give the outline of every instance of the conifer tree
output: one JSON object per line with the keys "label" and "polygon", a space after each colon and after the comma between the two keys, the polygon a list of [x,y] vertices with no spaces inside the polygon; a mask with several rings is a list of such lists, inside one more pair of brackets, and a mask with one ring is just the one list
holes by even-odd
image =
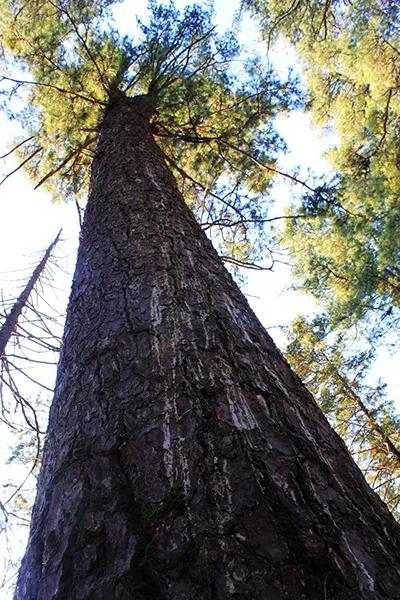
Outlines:
{"label": "conifer tree", "polygon": [[135,44],[107,26],[107,3],[82,0],[42,1],[4,5],[4,42],[30,77],[5,75],[10,86],[30,87],[28,129],[21,162],[37,182],[67,196],[78,194],[90,184],[61,356],[28,547],[21,568],[16,594],[18,600],[93,598],[137,599],[282,598],[396,598],[400,580],[399,527],[367,484],[340,441],[261,326],[185,202],[173,175],[174,171],[190,206],[219,231],[215,238],[219,250],[241,252],[232,258],[246,262],[259,249],[256,225],[266,220],[262,204],[274,168],[272,151],[278,142],[269,118],[287,104],[288,92],[254,60],[247,64],[248,80],[228,74],[238,48],[231,36],[218,37],[207,12],[194,5],[179,15],[172,5],[151,5],[151,25],[141,25],[141,39]]}
{"label": "conifer tree", "polygon": [[399,35],[400,5],[390,0],[358,0],[354,2],[322,0],[298,1],[249,0],[245,3],[260,17],[265,38],[272,44],[279,34],[294,44],[301,59],[309,92],[309,108],[316,124],[336,132],[338,142],[328,153],[334,175],[331,180],[322,180],[320,189],[303,197],[303,208],[307,218],[288,222],[286,241],[293,252],[296,274],[303,287],[313,293],[323,304],[333,327],[354,324],[362,319],[371,332],[371,338],[378,339],[389,330],[398,330],[400,295],[398,260],[400,247],[397,233],[400,216],[398,205],[400,173],[399,150],[400,103],[399,90]]}

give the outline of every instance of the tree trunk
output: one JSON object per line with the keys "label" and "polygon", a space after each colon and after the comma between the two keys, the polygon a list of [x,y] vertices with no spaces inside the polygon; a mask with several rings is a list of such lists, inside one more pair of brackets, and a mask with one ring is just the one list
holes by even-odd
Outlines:
{"label": "tree trunk", "polygon": [[152,110],[147,97],[121,98],[106,111],[92,174],[91,187],[69,307],[64,342],[28,548],[20,572],[16,598],[26,600],[269,600],[288,599],[349,600],[398,598],[400,586],[399,527],[371,489],[305,388],[293,373],[264,330],[184,202],[152,136],[149,121]]}
{"label": "tree trunk", "polygon": [[15,331],[22,312],[26,306],[30,296],[45,268],[55,245],[58,243],[61,234],[61,230],[51,244],[50,244],[39,263],[34,270],[30,278],[25,287],[13,305],[0,329],[0,361],[5,355],[6,347]]}

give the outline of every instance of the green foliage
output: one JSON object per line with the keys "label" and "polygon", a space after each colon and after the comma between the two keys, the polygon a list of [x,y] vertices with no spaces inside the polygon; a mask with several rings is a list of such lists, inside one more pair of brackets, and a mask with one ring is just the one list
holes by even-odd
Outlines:
{"label": "green foliage", "polygon": [[[259,58],[244,59],[232,33],[218,36],[212,21],[212,14],[198,5],[186,7],[181,15],[172,4],[149,3],[150,17],[148,23],[139,22],[137,39],[122,38],[111,24],[109,3],[80,0],[36,0],[19,5],[2,0],[1,10],[5,17],[0,33],[9,71],[3,74],[3,92],[14,116],[23,124],[28,139],[18,149],[21,159],[37,186],[45,184],[55,197],[83,198],[87,192],[91,163],[104,110],[117,92],[129,95],[150,94],[158,111],[153,121],[154,132],[178,180],[186,199],[204,226],[211,229],[217,246],[241,260],[253,260],[260,257],[265,239],[262,225],[267,217],[265,196],[270,188],[272,171],[261,170],[254,164],[254,157],[269,166],[274,166],[276,153],[283,145],[272,126],[273,115],[295,103],[295,87],[290,81],[282,85],[271,70],[264,68]],[[22,93],[25,109],[16,96]]]}
{"label": "green foliage", "polygon": [[326,329],[329,319],[319,318],[310,323],[303,318],[298,318],[292,325],[287,353],[287,358],[297,373],[313,394],[335,429],[344,440],[371,485],[379,494],[396,517],[400,519],[400,419],[396,414],[392,405],[386,398],[385,385],[379,382],[374,386],[366,384],[369,366],[373,357],[371,350],[355,353],[350,356],[347,350],[348,342],[343,336],[337,335],[329,340]]}
{"label": "green foliage", "polygon": [[[364,204],[353,208],[361,189],[355,190],[352,197],[347,189],[346,198],[340,180],[333,193],[334,203],[330,202],[329,192],[324,191],[323,196],[311,195],[303,198],[303,209],[308,218],[288,222],[284,240],[294,255],[294,272],[301,287],[310,291],[320,300],[330,316],[332,328],[350,326],[362,321],[365,332],[368,328],[377,339],[388,331],[392,331],[399,318],[400,294],[398,261],[400,253],[399,239],[396,233],[400,224],[400,213],[395,203],[387,196],[380,199],[364,196]],[[371,207],[372,201],[376,202],[377,206]]]}
{"label": "green foliage", "polygon": [[298,282],[321,300],[332,318],[332,325],[356,323],[362,317],[376,320],[377,330],[385,331],[396,324],[399,317],[400,289],[400,239],[397,233],[400,223],[398,204],[400,189],[400,157],[399,142],[400,120],[399,71],[400,50],[399,35],[400,4],[389,0],[332,1],[328,0],[270,0],[249,0],[248,4],[262,17],[264,34],[271,42],[280,32],[294,43],[303,61],[305,77],[310,91],[309,107],[316,123],[336,130],[339,143],[329,153],[328,158],[337,174],[328,192],[304,197],[303,206],[308,218],[289,224],[285,241],[294,254]]}

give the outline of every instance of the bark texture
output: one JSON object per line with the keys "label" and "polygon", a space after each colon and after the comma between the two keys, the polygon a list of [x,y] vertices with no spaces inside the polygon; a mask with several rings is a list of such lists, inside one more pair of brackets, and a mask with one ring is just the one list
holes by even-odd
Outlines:
{"label": "bark texture", "polygon": [[93,168],[91,188],[72,291],[60,366],[28,548],[21,568],[16,596],[17,600],[324,600],[399,599],[400,588],[399,527],[373,492],[305,388],[295,376],[255,316],[185,204],[151,134],[149,120],[152,110],[146,98],[120,99],[106,112]]}

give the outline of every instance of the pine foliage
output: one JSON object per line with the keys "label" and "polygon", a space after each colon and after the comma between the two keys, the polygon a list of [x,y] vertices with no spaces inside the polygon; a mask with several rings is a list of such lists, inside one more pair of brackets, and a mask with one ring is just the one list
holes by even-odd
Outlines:
{"label": "pine foliage", "polygon": [[[223,254],[243,262],[261,259],[265,242],[263,223],[269,218],[267,198],[277,152],[283,145],[272,124],[274,115],[294,104],[297,98],[294,83],[281,83],[271,69],[264,66],[258,57],[245,57],[232,33],[218,34],[212,22],[212,12],[197,5],[189,6],[179,13],[172,4],[149,3],[149,23],[138,22],[135,36],[123,38],[112,24],[112,2],[77,0],[38,0],[19,3],[2,0],[0,9],[4,17],[0,30],[4,54],[2,78],[4,102],[12,116],[24,125],[25,137],[17,141],[20,166],[27,170],[37,187],[44,185],[57,198],[85,199],[87,193],[90,171],[104,111],[121,94],[129,96],[148,93],[157,109],[152,128],[187,200]],[[262,171],[255,163],[256,159],[266,166]]]}
{"label": "pine foliage", "polygon": [[400,110],[399,80],[400,74],[400,54],[399,37],[400,5],[392,0],[368,0],[346,1],[316,0],[278,1],[251,0],[247,3],[262,17],[264,36],[271,42],[281,33],[294,44],[303,62],[305,77],[310,93],[309,106],[315,123],[337,133],[337,143],[328,155],[335,176],[318,190],[303,197],[303,208],[308,218],[289,222],[285,241],[292,250],[296,264],[295,272],[301,285],[318,297],[331,317],[333,326],[353,324],[364,318],[374,321],[374,334],[378,336],[398,324],[400,303],[399,238],[400,215],[398,204],[400,189],[400,155],[399,144]]}

